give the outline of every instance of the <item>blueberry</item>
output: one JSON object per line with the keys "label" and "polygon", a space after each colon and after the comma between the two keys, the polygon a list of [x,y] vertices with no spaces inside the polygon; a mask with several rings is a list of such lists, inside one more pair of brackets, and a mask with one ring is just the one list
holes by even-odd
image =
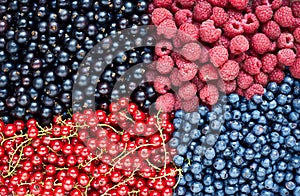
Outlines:
{"label": "blueberry", "polygon": [[264,98],[268,101],[272,101],[274,99],[274,95],[271,91],[267,91],[264,95]]}
{"label": "blueberry", "polygon": [[186,188],[182,186],[180,186],[176,189],[177,191],[177,195],[185,195],[186,193]]}
{"label": "blueberry", "polygon": [[239,120],[241,117],[241,112],[237,110],[233,110],[232,112],[232,116],[234,120]]}
{"label": "blueberry", "polygon": [[290,93],[291,92],[291,88],[289,84],[284,83],[280,85],[280,89],[279,89],[281,93],[285,94],[286,95]]}
{"label": "blueberry", "polygon": [[281,94],[277,96],[276,99],[277,103],[280,105],[285,105],[287,101],[287,96],[283,94]]}
{"label": "blueberry", "polygon": [[252,98],[252,99],[255,104],[259,104],[262,103],[263,99],[262,96],[258,95],[254,95]]}
{"label": "blueberry", "polygon": [[200,130],[198,129],[193,129],[190,133],[189,135],[192,140],[196,140],[196,139],[200,138],[201,134]]}
{"label": "blueberry", "polygon": [[231,103],[235,103],[239,101],[239,96],[236,94],[230,94],[228,98],[228,101]]}
{"label": "blueberry", "polygon": [[241,118],[242,122],[246,123],[250,121],[251,119],[251,115],[248,113],[243,113]]}
{"label": "blueberry", "polygon": [[181,155],[185,155],[187,153],[187,149],[188,149],[187,145],[183,144],[179,144],[181,145],[178,145],[177,150],[178,154]]}
{"label": "blueberry", "polygon": [[272,92],[275,93],[277,93],[279,88],[278,89],[278,85],[274,82],[271,82],[267,85],[267,89]]}

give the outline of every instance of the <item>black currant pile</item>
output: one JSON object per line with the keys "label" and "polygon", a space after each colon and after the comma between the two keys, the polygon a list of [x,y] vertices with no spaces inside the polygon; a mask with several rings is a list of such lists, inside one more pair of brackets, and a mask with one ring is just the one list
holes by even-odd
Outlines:
{"label": "black currant pile", "polygon": [[[202,195],[206,194],[211,195],[249,195],[256,196],[265,195],[269,196],[282,195],[300,195],[300,125],[299,121],[300,109],[300,82],[287,75],[280,86],[273,82],[269,83],[263,96],[255,96],[249,101],[235,94],[231,94],[223,98],[228,101],[216,106],[210,112],[205,106],[200,106],[198,112],[190,113],[185,113],[179,110],[175,114],[174,124],[177,130],[170,142],[171,146],[176,147],[178,152],[174,159],[174,163],[178,166],[182,167],[183,174],[174,195]],[[216,128],[220,132],[212,133]]]}
{"label": "black currant pile", "polygon": [[[66,113],[68,108],[71,108],[72,93],[72,88],[74,81],[74,77],[80,64],[88,52],[99,42],[105,37],[115,33],[119,30],[140,25],[145,25],[150,24],[150,18],[147,12],[149,2],[146,0],[102,0],[98,1],[94,0],[55,0],[51,1],[45,0],[40,0],[36,1],[32,0],[0,0],[0,63],[1,67],[0,74],[0,115],[4,122],[8,123],[15,119],[22,119],[26,120],[33,117],[43,123],[50,122],[54,114],[62,114]],[[114,65],[104,74],[106,78],[100,82],[98,90],[99,94],[107,95],[108,83],[115,79],[119,73],[126,70],[128,64]],[[132,51],[126,54],[127,59],[146,58],[152,58],[151,52],[147,51],[142,52]],[[107,101],[100,98],[103,102]]]}

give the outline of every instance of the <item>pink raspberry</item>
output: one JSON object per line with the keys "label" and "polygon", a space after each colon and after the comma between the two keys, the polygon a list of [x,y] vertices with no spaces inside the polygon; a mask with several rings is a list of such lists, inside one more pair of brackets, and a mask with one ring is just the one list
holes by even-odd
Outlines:
{"label": "pink raspberry", "polygon": [[248,39],[244,36],[243,35],[240,35],[236,36],[232,39],[230,43],[230,48],[229,46],[231,53],[236,54],[240,54],[246,52],[249,48],[249,43]]}
{"label": "pink raspberry", "polygon": [[255,13],[260,22],[264,23],[272,19],[273,15],[273,11],[271,7],[272,6],[264,5],[260,5],[262,6],[257,6],[255,10]]}
{"label": "pink raspberry", "polygon": [[278,39],[277,40],[277,47],[280,48],[293,48],[294,46],[294,38],[292,34],[290,33],[282,33]]}
{"label": "pink raspberry", "polygon": [[218,87],[221,88],[222,88],[222,92],[225,92],[227,94],[233,93],[236,89],[237,86],[236,81],[237,80],[226,81],[218,80]]}
{"label": "pink raspberry", "polygon": [[235,9],[228,9],[227,12],[229,19],[230,20],[234,20],[241,21],[243,17],[243,16],[242,12],[239,11]]}
{"label": "pink raspberry", "polygon": [[181,40],[184,42],[186,42],[192,40],[198,40],[199,38],[199,30],[196,25],[189,23],[185,23],[183,24],[179,27],[180,39]]}
{"label": "pink raspberry", "polygon": [[209,52],[207,47],[203,47],[201,51],[201,55],[199,59],[198,60],[199,63],[203,64],[209,61],[210,57]]}
{"label": "pink raspberry", "polygon": [[252,34],[256,32],[259,27],[259,21],[255,15],[256,14],[250,13],[246,13],[248,14],[245,14],[243,19],[242,20],[242,26],[244,30],[244,32],[248,34]]}
{"label": "pink raspberry", "polygon": [[212,11],[213,12],[210,18],[210,19],[214,21],[215,26],[221,26],[226,23],[228,19],[228,15],[224,9],[220,7],[214,7]]}
{"label": "pink raspberry", "polygon": [[259,73],[260,73],[260,68],[261,70],[262,65],[261,61],[256,57],[253,57],[251,56],[249,57],[244,61],[243,68],[247,73],[251,75],[255,75]]}
{"label": "pink raspberry", "polygon": [[173,68],[173,69],[170,76],[171,83],[172,85],[177,87],[182,85],[182,81],[180,79],[181,75],[179,74],[179,70],[177,68]]}
{"label": "pink raspberry", "polygon": [[225,33],[225,35],[231,38],[244,33],[244,28],[243,30],[242,22],[240,22],[236,20],[230,20],[228,21],[224,24],[223,29]]}
{"label": "pink raspberry", "polygon": [[217,41],[221,37],[221,33],[222,33],[221,29],[215,28],[214,23],[212,20],[208,20],[201,23],[203,24],[200,25],[200,29],[199,31],[201,40],[208,43],[213,43]]}
{"label": "pink raspberry", "polygon": [[157,92],[161,94],[166,94],[168,90],[169,90],[171,86],[171,82],[169,78],[165,76],[157,75],[159,76],[156,76],[154,83],[154,87]]}
{"label": "pink raspberry", "polygon": [[256,33],[252,38],[252,46],[255,51],[260,54],[263,54],[269,51],[269,49],[271,46],[271,42],[270,40],[265,34],[261,33]]}
{"label": "pink raspberry", "polygon": [[195,63],[189,62],[185,62],[184,65],[180,65],[183,67],[179,68],[179,73],[181,77],[181,80],[184,81],[188,81],[194,78],[197,73],[198,69],[198,67]]}
{"label": "pink raspberry", "polygon": [[151,82],[154,81],[155,81],[155,79],[157,76],[157,72],[156,71],[148,70],[147,70],[145,74],[147,81]]}
{"label": "pink raspberry", "polygon": [[279,63],[284,65],[287,66],[291,66],[293,65],[295,61],[296,55],[292,49],[281,49],[280,52],[279,50],[277,55],[278,61]]}
{"label": "pink raspberry", "polygon": [[195,6],[193,10],[193,17],[195,21],[200,22],[204,21],[208,19],[212,13],[212,7],[208,2],[204,1],[200,2],[198,2]]}
{"label": "pink raspberry", "polygon": [[224,63],[228,61],[228,57],[229,57],[228,51],[224,46],[220,45],[221,46],[216,46],[209,50],[210,57],[212,62],[215,67],[219,67],[223,65]]}
{"label": "pink raspberry", "polygon": [[247,6],[249,2],[248,0],[229,0],[229,1],[233,7],[234,7],[238,10],[244,10]]}
{"label": "pink raspberry", "polygon": [[192,23],[192,15],[193,15],[191,11],[187,9],[182,9],[184,10],[180,10],[175,13],[175,21],[178,26],[179,26],[185,23]]}
{"label": "pink raspberry", "polygon": [[233,55],[235,54],[230,54],[229,59],[236,61],[237,63],[241,63],[249,56],[244,53],[240,53],[242,54]]}
{"label": "pink raspberry", "polygon": [[296,1],[292,3],[292,11],[294,16],[298,18],[300,18],[300,2],[298,1]]}
{"label": "pink raspberry", "polygon": [[174,108],[175,102],[175,98],[173,94],[169,93],[162,95],[158,97],[155,103],[155,106],[158,111],[166,112],[167,113],[172,112],[172,111]]}
{"label": "pink raspberry", "polygon": [[157,7],[169,8],[172,4],[172,0],[153,0],[154,5]]}
{"label": "pink raspberry", "polygon": [[233,80],[238,76],[239,70],[239,65],[236,61],[230,60],[229,60],[220,68],[219,72],[221,77],[224,81],[228,81]]}
{"label": "pink raspberry", "polygon": [[199,59],[201,55],[201,48],[198,44],[194,42],[190,42],[190,43],[185,44],[182,49],[181,52],[182,56],[186,59],[190,61],[195,61]]}
{"label": "pink raspberry", "polygon": [[197,110],[199,106],[199,98],[195,95],[193,98],[187,101],[181,101],[181,106],[183,111],[184,110],[186,112],[192,112],[197,111]]}
{"label": "pink raspberry", "polygon": [[261,0],[261,4],[263,5],[267,5],[272,6],[270,7],[274,10],[276,10],[282,6],[283,6],[283,0],[271,0],[273,1],[267,0]]}
{"label": "pink raspberry", "polygon": [[296,42],[300,43],[300,27],[299,27],[295,29],[293,33],[294,38]]}
{"label": "pink raspberry", "polygon": [[293,15],[292,10],[290,7],[284,6],[282,7],[281,7],[276,11],[274,15],[274,19],[280,26],[285,27],[289,27],[293,26],[294,22],[294,20],[295,20]]}
{"label": "pink raspberry", "polygon": [[173,47],[171,43],[167,41],[161,41],[155,45],[155,54],[159,56],[162,56],[167,55],[171,53],[173,49]]}
{"label": "pink raspberry", "polygon": [[254,95],[263,95],[264,93],[264,89],[262,85],[260,84],[255,84],[251,85],[245,92],[245,95],[246,99],[250,100]]}
{"label": "pink raspberry", "polygon": [[219,91],[217,87],[215,85],[211,84],[209,84],[205,85],[201,90],[200,89],[199,96],[201,100],[204,104],[213,105],[217,103],[219,96]]}
{"label": "pink raspberry", "polygon": [[161,74],[167,74],[171,72],[174,66],[174,62],[172,58],[170,56],[166,55],[161,57],[157,60],[156,65],[156,70]]}
{"label": "pink raspberry", "polygon": [[228,3],[228,0],[209,0],[210,3],[214,6],[222,7],[226,7]]}
{"label": "pink raspberry", "polygon": [[263,86],[266,86],[268,83],[268,75],[263,72],[260,72],[260,73],[254,76],[255,82],[255,83],[260,84]]}
{"label": "pink raspberry", "polygon": [[157,26],[158,25],[163,21],[169,19],[173,19],[173,16],[171,12],[164,8],[156,8],[152,13],[151,19],[152,19],[153,24]]}
{"label": "pink raspberry", "polygon": [[292,76],[297,79],[300,79],[300,58],[297,58],[293,65],[293,67],[292,65],[289,69]]}
{"label": "pink raspberry", "polygon": [[285,76],[284,72],[280,69],[279,68],[275,68],[274,71],[269,74],[269,81],[278,83],[278,84],[282,82],[283,81]]}
{"label": "pink raspberry", "polygon": [[272,20],[268,22],[262,26],[262,32],[272,40],[275,40],[280,36],[281,32],[280,26],[274,21]]}
{"label": "pink raspberry", "polygon": [[242,89],[246,89],[250,87],[253,83],[254,80],[252,76],[243,71],[241,71],[238,76],[237,79],[237,86]]}
{"label": "pink raspberry", "polygon": [[175,0],[175,2],[177,2],[182,8],[189,9],[193,7],[195,3],[195,0]]}
{"label": "pink raspberry", "polygon": [[157,34],[160,35],[164,35],[167,39],[171,39],[172,38],[176,35],[177,31],[177,29],[176,25],[174,21],[170,19],[167,19],[165,20],[158,25],[157,30]]}
{"label": "pink raspberry", "polygon": [[278,63],[277,56],[273,54],[269,53],[263,56],[261,62],[262,60],[262,71],[265,73],[271,73],[275,68]]}
{"label": "pink raspberry", "polygon": [[241,89],[242,88],[238,88],[237,87],[236,92],[239,96],[244,97],[245,95],[245,90]]}
{"label": "pink raspberry", "polygon": [[228,49],[230,44],[230,40],[226,36],[222,35],[216,44],[216,46],[223,46],[227,49]]}
{"label": "pink raspberry", "polygon": [[171,9],[172,13],[175,13],[183,8],[181,6],[178,2],[175,1],[174,0],[171,6]]}
{"label": "pink raspberry", "polygon": [[208,63],[209,64],[206,64],[200,67],[199,70],[198,75],[201,81],[205,82],[213,80],[217,80],[219,77],[218,71],[216,69],[212,64]]}
{"label": "pink raspberry", "polygon": [[189,100],[193,98],[196,94],[197,93],[197,89],[196,85],[190,82],[188,82],[184,84],[179,88],[178,92],[178,96],[182,99],[186,101],[187,100]]}
{"label": "pink raspberry", "polygon": [[206,82],[201,81],[201,79],[197,76],[195,77],[191,80],[192,83],[196,85],[197,89],[197,91],[199,91],[205,86]]}

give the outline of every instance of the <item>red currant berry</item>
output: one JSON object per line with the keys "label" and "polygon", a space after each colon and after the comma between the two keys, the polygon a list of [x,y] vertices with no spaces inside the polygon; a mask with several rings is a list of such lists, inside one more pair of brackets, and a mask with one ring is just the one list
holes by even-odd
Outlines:
{"label": "red currant berry", "polygon": [[15,124],[7,124],[4,128],[3,132],[6,137],[10,137],[14,136],[17,130],[17,128]]}
{"label": "red currant berry", "polygon": [[39,132],[37,127],[31,126],[30,128],[29,126],[27,133],[29,138],[37,138],[38,136],[38,132]]}

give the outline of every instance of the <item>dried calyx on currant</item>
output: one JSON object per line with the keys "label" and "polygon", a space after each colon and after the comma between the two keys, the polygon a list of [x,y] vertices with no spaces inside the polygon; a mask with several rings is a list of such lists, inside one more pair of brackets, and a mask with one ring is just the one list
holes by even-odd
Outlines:
{"label": "dried calyx on currant", "polygon": [[64,119],[60,116],[55,117],[51,126],[45,127],[40,126],[36,120],[32,119],[25,122],[18,120],[11,124],[6,124],[0,121],[0,168],[1,172],[0,181],[0,195],[7,195],[11,194],[22,195],[97,195],[158,195],[171,196],[174,188],[177,184],[176,176],[181,175],[181,170],[171,163],[172,157],[176,155],[177,151],[169,146],[168,142],[174,130],[172,114],[168,114],[159,112],[153,116],[141,111],[135,103],[129,102],[126,98],[122,98],[117,102],[112,103],[109,107],[110,112],[86,110],[81,113],[74,113],[71,118]]}

